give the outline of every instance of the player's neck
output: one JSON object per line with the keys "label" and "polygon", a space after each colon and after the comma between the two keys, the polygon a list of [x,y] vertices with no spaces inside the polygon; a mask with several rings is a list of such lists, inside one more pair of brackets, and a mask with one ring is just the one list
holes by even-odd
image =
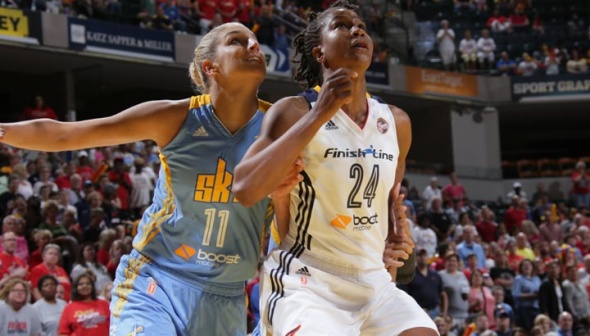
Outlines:
{"label": "player's neck", "polygon": [[243,87],[232,90],[225,88],[211,88],[210,94],[215,114],[218,118],[228,130],[229,132],[233,134],[243,127],[252,117],[256,112],[258,108],[258,102],[257,95],[258,87],[254,88],[250,88],[241,86]]}
{"label": "player's neck", "polygon": [[365,125],[368,115],[368,102],[366,96],[366,83],[363,77],[353,82],[352,94],[353,98],[351,103],[343,105],[342,109],[359,127],[363,127]]}

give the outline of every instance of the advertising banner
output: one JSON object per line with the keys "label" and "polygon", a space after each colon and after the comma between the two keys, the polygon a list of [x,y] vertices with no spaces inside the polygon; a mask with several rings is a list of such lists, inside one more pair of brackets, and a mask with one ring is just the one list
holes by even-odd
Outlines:
{"label": "advertising banner", "polygon": [[0,39],[30,44],[34,44],[38,45],[42,43],[42,34],[40,14],[36,12],[25,11],[14,9],[0,7]]}
{"label": "advertising banner", "polygon": [[[515,76],[511,77],[511,81],[512,99],[516,101],[527,101],[544,100],[548,101],[561,99],[565,96],[577,96],[590,94],[590,75],[586,74],[561,74],[553,76],[527,76],[529,77]],[[568,97],[572,99],[577,97]]]}
{"label": "advertising banner", "polygon": [[264,54],[266,59],[267,69],[267,74],[271,75],[275,75],[288,77],[291,75],[290,68],[290,64],[289,57],[287,52],[272,48],[266,45],[260,45],[260,49]]}
{"label": "advertising banner", "polygon": [[406,83],[406,89],[409,93],[420,94],[433,94],[466,97],[476,97],[478,94],[478,85],[477,76],[463,74],[459,73],[413,67],[405,67]]}
{"label": "advertising banner", "polygon": [[389,86],[389,68],[388,63],[384,62],[373,62],[367,71],[366,70],[365,76],[367,83],[380,85]]}
{"label": "advertising banner", "polygon": [[69,40],[69,45],[71,49],[136,58],[167,62],[174,62],[175,50],[173,32],[148,29],[144,29],[132,26],[92,20],[85,20],[74,18],[68,18]]}

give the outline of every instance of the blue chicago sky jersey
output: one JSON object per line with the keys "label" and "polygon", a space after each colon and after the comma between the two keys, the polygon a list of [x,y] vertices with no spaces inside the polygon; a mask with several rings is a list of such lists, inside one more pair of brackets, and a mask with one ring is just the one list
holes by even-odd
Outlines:
{"label": "blue chicago sky jersey", "polygon": [[161,166],[152,204],[144,214],[133,242],[134,248],[157,264],[184,273],[190,278],[225,283],[243,281],[252,277],[257,269],[264,230],[272,218],[270,201],[268,197],[251,208],[244,208],[236,199],[231,191],[234,169],[259,134],[264,113],[270,104],[259,100],[259,109],[249,122],[232,136],[214,113],[209,94],[192,97],[187,117],[181,129],[173,140],[160,151]]}

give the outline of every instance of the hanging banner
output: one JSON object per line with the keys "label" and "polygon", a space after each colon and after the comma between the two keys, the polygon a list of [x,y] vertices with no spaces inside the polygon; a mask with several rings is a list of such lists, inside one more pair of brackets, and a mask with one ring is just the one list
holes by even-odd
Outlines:
{"label": "hanging banner", "polygon": [[169,31],[165,31],[146,29],[128,25],[124,25],[92,20],[85,20],[74,18],[68,18],[69,38],[69,45],[71,49],[80,50],[126,57],[140,58],[158,61],[169,62],[174,62],[175,49],[174,46],[174,33]]}
{"label": "hanging banner", "polygon": [[42,43],[42,34],[40,14],[37,12],[25,11],[14,9],[0,7],[0,39],[7,40],[29,44],[34,44],[38,45]]}

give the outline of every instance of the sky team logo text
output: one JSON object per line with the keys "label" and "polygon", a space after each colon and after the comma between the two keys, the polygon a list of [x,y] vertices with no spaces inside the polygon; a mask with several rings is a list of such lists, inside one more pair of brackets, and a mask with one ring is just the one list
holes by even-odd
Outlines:
{"label": "sky team logo text", "polygon": [[217,163],[216,171],[214,175],[208,174],[204,174],[198,175],[195,188],[194,199],[197,202],[204,202],[229,203],[231,199],[234,203],[236,200],[231,198],[231,187],[233,180],[233,174],[226,170],[227,164],[225,160],[220,157]]}
{"label": "sky team logo text", "polygon": [[370,216],[359,216],[353,215],[352,217],[345,215],[339,214],[329,223],[334,227],[341,229],[346,230],[350,223],[354,224],[353,225],[353,231],[358,231],[371,230],[372,226],[379,223],[377,214]]}
{"label": "sky team logo text", "polygon": [[375,149],[372,144],[369,148],[363,149],[359,148],[355,149],[350,149],[330,148],[326,149],[324,154],[324,158],[364,158],[371,157],[377,159],[381,159],[390,161],[394,161],[394,155]]}

